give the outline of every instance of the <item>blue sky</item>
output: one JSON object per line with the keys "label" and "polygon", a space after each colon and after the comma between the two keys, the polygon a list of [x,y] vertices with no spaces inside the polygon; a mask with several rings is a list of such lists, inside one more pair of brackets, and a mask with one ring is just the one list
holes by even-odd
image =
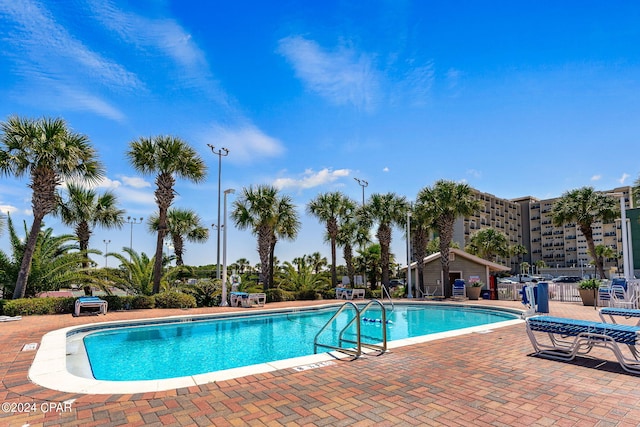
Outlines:
{"label": "blue sky", "polygon": [[[200,186],[178,180],[175,206],[195,209],[208,225],[216,223],[218,160],[206,144],[231,150],[222,161],[222,187],[239,189],[254,184],[274,184],[291,196],[300,210],[303,225],[296,242],[280,242],[275,253],[281,261],[318,251],[329,257],[329,246],[323,243],[323,227],[303,213],[306,204],[321,192],[340,190],[360,202],[363,193],[353,177],[369,181],[364,194],[394,192],[413,200],[420,189],[440,179],[463,181],[478,189],[507,199],[528,195],[545,199],[588,184],[602,190],[632,183],[639,175],[637,153],[640,130],[640,3],[632,1],[601,2],[425,1],[216,1],[0,0],[0,121],[14,114],[29,117],[63,117],[75,131],[89,135],[108,171],[101,188],[114,190],[128,215],[147,218],[155,210],[153,177],[138,175],[123,157],[129,142],[142,136],[177,134],[195,147],[210,167],[207,180]],[[0,179],[0,211],[10,211],[14,219],[31,223],[30,193],[25,180]],[[228,227],[228,262],[244,257],[257,262],[256,241],[250,232]],[[119,230],[95,230],[90,246],[104,251],[107,238],[110,252],[129,245],[130,227]],[[185,257],[187,264],[216,263],[216,234],[205,244],[189,244]],[[155,239],[142,225],[134,226],[134,249],[153,254]],[[394,234],[393,250],[400,260],[406,259],[401,231]],[[44,218],[59,233],[68,232],[55,217]],[[0,237],[0,249],[8,246],[6,234]]]}

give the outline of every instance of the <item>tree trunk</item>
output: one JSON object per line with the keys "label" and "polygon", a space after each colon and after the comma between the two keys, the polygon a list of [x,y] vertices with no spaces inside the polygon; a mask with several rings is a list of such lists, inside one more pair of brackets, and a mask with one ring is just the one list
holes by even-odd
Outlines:
{"label": "tree trunk", "polygon": [[42,222],[43,216],[34,217],[34,218],[25,248],[13,295],[13,299],[24,298],[34,252]]}

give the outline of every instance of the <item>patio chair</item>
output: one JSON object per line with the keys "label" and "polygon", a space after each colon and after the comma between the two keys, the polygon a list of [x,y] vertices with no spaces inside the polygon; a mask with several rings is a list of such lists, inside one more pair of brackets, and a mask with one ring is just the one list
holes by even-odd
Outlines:
{"label": "patio chair", "polygon": [[640,327],[624,325],[545,316],[533,316],[526,319],[526,331],[537,355],[551,359],[566,361],[572,360],[578,355],[584,355],[588,353],[595,347],[603,348],[611,350],[624,370],[631,373],[640,374],[640,365],[638,349],[636,345],[640,336]]}
{"label": "patio chair", "polygon": [[465,284],[464,280],[460,279],[455,279],[454,284],[453,282],[452,296],[453,298],[460,297],[464,298],[466,295],[465,288]]}
{"label": "patio chair", "polygon": [[230,305],[233,307],[249,307],[249,294],[245,292],[231,292],[230,295]]}
{"label": "patio chair", "polygon": [[633,289],[629,289],[627,292],[621,285],[612,285],[610,290],[611,304],[612,307],[627,308],[631,309],[636,308],[636,302]]}
{"label": "patio chair", "polygon": [[635,326],[640,326],[640,309],[619,308],[613,307],[602,308],[599,312],[599,315],[603,322],[607,323],[606,315],[612,323],[617,324],[615,317],[623,317],[626,319],[637,318],[638,320]]}
{"label": "patio chair", "polygon": [[597,305],[602,307],[607,306],[611,306],[611,288],[605,285],[601,285],[598,290],[598,301]]}
{"label": "patio chair", "polygon": [[248,296],[248,302],[249,306],[257,305],[260,306],[264,306],[266,302],[266,294],[264,293],[250,293]]}
{"label": "patio chair", "polygon": [[79,316],[83,308],[98,308],[97,313],[100,313],[106,315],[108,306],[108,302],[98,297],[79,297],[75,302],[75,304],[73,316],[75,317]]}

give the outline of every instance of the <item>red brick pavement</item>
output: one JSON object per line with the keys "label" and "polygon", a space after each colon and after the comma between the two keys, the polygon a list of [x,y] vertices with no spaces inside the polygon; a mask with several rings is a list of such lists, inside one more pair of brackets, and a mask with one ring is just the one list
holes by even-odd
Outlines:
{"label": "red brick pavement", "polygon": [[[45,389],[28,381],[27,372],[36,352],[21,352],[24,343],[39,342],[43,334],[54,329],[92,322],[183,314],[180,310],[145,310],[147,311],[109,313],[106,317],[33,316],[14,322],[0,323],[0,403],[32,404],[25,413],[0,412],[0,425],[19,426],[161,426],[280,426],[371,426],[420,425],[437,426],[640,426],[640,377],[624,373],[607,351],[596,352],[598,359],[582,358],[569,364],[530,356],[532,348],[522,325],[496,329],[489,333],[477,333],[394,349],[383,356],[366,356],[354,361],[338,361],[333,365],[299,372],[289,369],[177,390],[130,395],[90,395],[66,393]],[[596,320],[596,310],[573,303],[551,302],[551,315]],[[236,309],[190,309],[190,314]],[[517,302],[496,301],[495,305],[521,307]],[[52,406],[63,402],[70,402],[70,410]],[[610,361],[603,364],[600,357]]]}

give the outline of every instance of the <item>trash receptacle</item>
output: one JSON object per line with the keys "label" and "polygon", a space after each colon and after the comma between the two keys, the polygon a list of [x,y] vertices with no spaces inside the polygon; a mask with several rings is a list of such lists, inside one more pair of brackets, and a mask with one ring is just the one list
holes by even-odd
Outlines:
{"label": "trash receptacle", "polygon": [[536,297],[537,307],[537,313],[549,313],[549,303],[548,298],[549,294],[548,287],[548,282],[539,282],[537,285],[537,293]]}
{"label": "trash receptacle", "polygon": [[481,291],[481,295],[482,299],[487,299],[487,300],[491,298],[491,291],[487,289]]}

